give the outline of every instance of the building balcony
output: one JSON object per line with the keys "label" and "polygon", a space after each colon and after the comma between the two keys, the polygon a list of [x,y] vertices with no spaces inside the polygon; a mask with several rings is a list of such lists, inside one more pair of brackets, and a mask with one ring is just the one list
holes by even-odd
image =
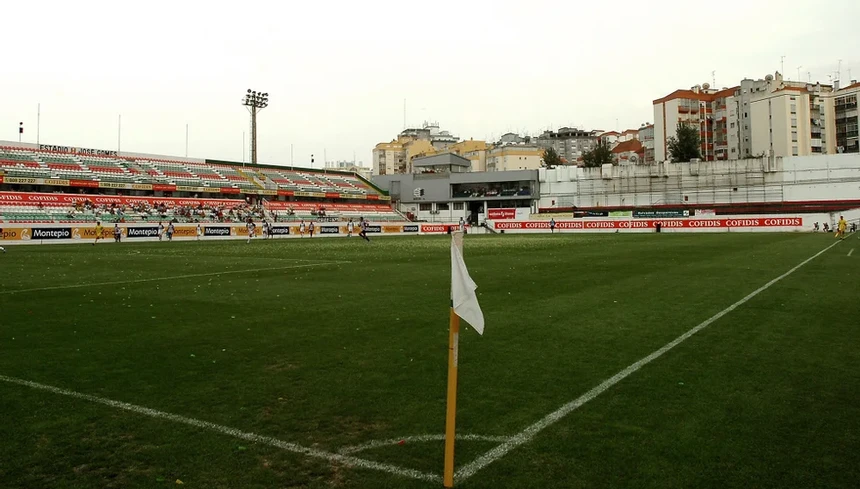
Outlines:
{"label": "building balcony", "polygon": [[678,112],[681,113],[689,113],[690,111],[690,107],[683,106],[679,106],[678,108]]}

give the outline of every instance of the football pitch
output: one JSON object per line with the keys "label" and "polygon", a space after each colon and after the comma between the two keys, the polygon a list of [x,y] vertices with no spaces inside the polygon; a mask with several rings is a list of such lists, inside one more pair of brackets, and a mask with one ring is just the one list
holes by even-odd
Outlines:
{"label": "football pitch", "polygon": [[[191,242],[7,247],[0,268],[0,488],[18,488],[213,488],[425,488],[442,486],[450,274],[450,237],[397,238],[351,239]],[[857,234],[839,242],[830,234],[673,234],[514,235],[466,236],[464,253],[487,323],[483,338],[466,325],[460,337],[456,459],[457,488],[857,488],[860,472],[860,255]]]}

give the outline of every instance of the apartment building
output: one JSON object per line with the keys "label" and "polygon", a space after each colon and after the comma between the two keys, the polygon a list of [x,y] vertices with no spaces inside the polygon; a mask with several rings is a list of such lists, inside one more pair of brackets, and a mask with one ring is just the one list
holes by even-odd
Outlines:
{"label": "apartment building", "polygon": [[407,128],[400,133],[397,138],[387,143],[378,143],[373,150],[373,175],[380,175],[399,173],[410,173],[412,169],[411,162],[413,158],[432,155],[444,151],[457,144],[460,139],[446,131],[440,130],[439,124],[434,122],[425,122],[420,128]]}
{"label": "apartment building", "polygon": [[492,171],[535,170],[541,168],[543,160],[543,155],[544,149],[534,144],[526,144],[510,144],[497,146],[490,149],[487,156],[486,171]]}
{"label": "apartment building", "polygon": [[834,96],[835,142],[837,153],[860,153],[860,143],[858,143],[858,123],[860,123],[860,117],[858,117],[858,98],[860,98],[860,83],[853,79],[850,84],[846,87],[837,91]]}
{"label": "apartment building", "polygon": [[779,72],[759,80],[745,79],[736,87],[716,90],[705,84],[686,90],[678,90],[654,102],[654,161],[664,161],[670,159],[667,146],[669,137],[673,137],[679,124],[689,124],[699,128],[702,158],[707,161],[740,159],[762,155],[786,156],[818,154],[835,152],[832,86],[785,80]]}
{"label": "apartment building", "polygon": [[587,131],[575,128],[563,127],[557,131],[545,131],[534,140],[539,148],[547,149],[553,147],[564,161],[574,165],[582,156],[582,154],[593,149],[596,145],[598,140],[598,135],[591,131]]}
{"label": "apartment building", "polygon": [[655,162],[654,153],[654,124],[647,124],[642,126],[639,130],[638,140],[641,142],[643,149],[643,155],[641,161],[642,164],[650,164]]}
{"label": "apartment building", "polygon": [[[713,100],[713,96],[718,90],[711,89],[708,84],[694,86],[690,90],[682,89],[676,90],[664,97],[653,101],[654,125],[654,157],[657,162],[662,162],[670,159],[668,144],[669,138],[674,137],[679,126],[685,124],[698,128],[702,128],[706,117],[705,112],[708,107],[707,103]],[[702,136],[702,152],[704,156],[708,148]]]}
{"label": "apartment building", "polygon": [[836,143],[834,135],[833,98],[817,90],[798,87],[783,86],[760,94],[750,102],[751,151],[753,156],[763,155],[784,156],[803,156],[836,152]]}

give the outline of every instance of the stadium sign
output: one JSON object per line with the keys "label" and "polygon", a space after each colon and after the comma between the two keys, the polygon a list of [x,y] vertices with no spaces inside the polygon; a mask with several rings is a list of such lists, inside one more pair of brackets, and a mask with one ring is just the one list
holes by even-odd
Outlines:
{"label": "stadium sign", "polygon": [[339,226],[321,226],[319,227],[320,231],[320,234],[338,234],[340,231]]}
{"label": "stadium sign", "polygon": [[71,228],[33,228],[31,231],[31,238],[35,240],[71,239],[72,235],[72,231]]}
{"label": "stadium sign", "polygon": [[39,151],[47,151],[69,153],[84,155],[99,156],[118,156],[118,151],[73,147],[67,146],[45,145],[39,144]]}
{"label": "stadium sign", "polygon": [[368,225],[366,228],[366,232],[371,233],[381,233],[383,228],[379,225]]}
{"label": "stadium sign", "polygon": [[682,218],[690,216],[690,210],[633,210],[633,218],[661,219],[674,218]]}
{"label": "stadium sign", "polygon": [[128,227],[127,230],[127,238],[143,238],[156,237],[159,235],[159,231],[158,227]]}
{"label": "stadium sign", "polygon": [[415,233],[419,231],[419,226],[417,225],[404,225],[402,231],[402,232],[407,233]]}
{"label": "stadium sign", "polygon": [[272,226],[269,230],[269,234],[273,236],[280,235],[289,235],[290,233],[290,228],[287,226]]}
{"label": "stadium sign", "polygon": [[228,226],[205,226],[204,229],[204,236],[231,236],[231,228]]}

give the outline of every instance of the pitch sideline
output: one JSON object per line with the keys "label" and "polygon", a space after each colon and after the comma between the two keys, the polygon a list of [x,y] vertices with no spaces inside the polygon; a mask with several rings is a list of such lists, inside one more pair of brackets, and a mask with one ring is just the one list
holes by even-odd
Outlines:
{"label": "pitch sideline", "polygon": [[146,407],[86,394],[13,377],[0,375],[0,381],[77,399],[88,401],[154,418],[167,420],[227,435],[248,441],[283,449],[287,451],[333,462],[341,463],[347,466],[375,470],[403,477],[432,482],[441,483],[441,476],[389,464],[376,462],[348,455],[335,453],[307,447],[273,438],[209,422],[161,411]]}

